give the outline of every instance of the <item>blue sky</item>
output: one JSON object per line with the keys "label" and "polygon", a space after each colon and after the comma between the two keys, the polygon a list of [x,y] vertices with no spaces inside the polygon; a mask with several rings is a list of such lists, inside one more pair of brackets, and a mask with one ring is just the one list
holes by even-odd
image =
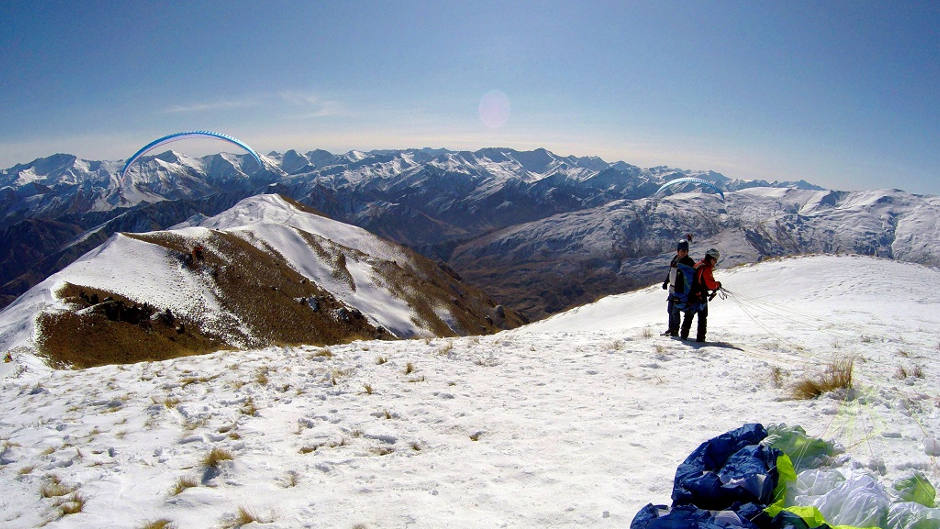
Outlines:
{"label": "blue sky", "polygon": [[[647,167],[657,165],[716,170],[738,178],[801,179],[839,189],[896,187],[914,192],[940,194],[940,2],[801,1],[501,2],[282,2],[274,1],[120,2],[0,1],[0,168],[62,151],[91,159],[123,159],[154,138],[180,130],[213,129],[238,137],[259,151],[323,148],[337,153],[352,149],[431,147],[474,149],[488,146],[543,147],[563,155],[595,155]],[[496,93],[497,120],[481,116],[481,99]]]}

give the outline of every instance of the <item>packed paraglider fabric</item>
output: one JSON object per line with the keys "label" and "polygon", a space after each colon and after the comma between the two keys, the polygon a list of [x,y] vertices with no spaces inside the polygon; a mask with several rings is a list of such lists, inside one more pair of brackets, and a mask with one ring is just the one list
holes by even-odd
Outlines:
{"label": "packed paraglider fabric", "polygon": [[915,502],[927,507],[932,507],[935,503],[936,493],[935,489],[921,472],[915,472],[912,476],[898,481],[894,484],[894,488],[901,499],[911,502]]}
{"label": "packed paraglider fabric", "polygon": [[758,424],[747,424],[738,429],[702,443],[677,469],[672,496],[673,505],[691,504],[706,509],[725,509],[735,502],[754,502],[766,504],[770,502],[777,480],[776,459],[780,452],[760,445],[767,433],[763,426]]}
{"label": "packed paraglider fabric", "polygon": [[782,424],[778,425],[770,425],[767,429],[768,435],[764,443],[780,450],[789,456],[794,468],[798,472],[808,468],[816,468],[827,458],[832,455],[834,449],[832,444],[820,439],[808,436],[803,428],[797,425],[791,427]]}
{"label": "packed paraglider fabric", "polygon": [[766,430],[761,424],[746,424],[741,427],[704,442],[678,467],[672,493],[672,506],[648,504],[636,514],[630,529],[855,529],[870,528],[893,529],[940,529],[940,508],[934,507],[935,490],[922,474],[917,472],[895,483],[892,491],[887,490],[868,474],[855,472],[847,477],[837,470],[823,468],[838,450],[833,444],[807,435],[800,426],[773,425]]}

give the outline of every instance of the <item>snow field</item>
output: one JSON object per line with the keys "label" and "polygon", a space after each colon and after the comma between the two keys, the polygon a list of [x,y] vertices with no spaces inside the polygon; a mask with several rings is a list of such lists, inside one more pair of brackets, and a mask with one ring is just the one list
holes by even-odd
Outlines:
{"label": "snow field", "polygon": [[[940,470],[931,448],[940,430],[937,307],[913,280],[932,281],[936,270],[873,259],[810,257],[716,271],[716,276],[738,297],[713,302],[708,345],[694,344],[658,336],[665,322],[665,294],[657,287],[616,296],[516,330],[483,337],[361,342],[325,348],[303,347],[221,352],[206,356],[77,371],[27,372],[5,379],[0,395],[0,527],[142,527],[147,520],[169,519],[178,527],[225,527],[242,507],[260,516],[258,527],[456,527],[625,527],[644,503],[668,503],[676,467],[700,442],[748,422],[800,424],[812,435],[838,442],[845,451],[831,464],[846,474],[868,472],[886,484],[916,469],[940,484]],[[855,354],[856,399],[830,394],[808,402],[789,399],[787,386],[797,379],[817,375],[834,354]],[[54,500],[39,493],[53,475],[86,499],[81,512],[59,517]],[[212,471],[200,462],[216,447],[232,454]],[[921,366],[922,376],[896,377],[897,366]],[[832,279],[832,269],[852,269],[844,284]],[[173,494],[181,477],[196,484]]]}

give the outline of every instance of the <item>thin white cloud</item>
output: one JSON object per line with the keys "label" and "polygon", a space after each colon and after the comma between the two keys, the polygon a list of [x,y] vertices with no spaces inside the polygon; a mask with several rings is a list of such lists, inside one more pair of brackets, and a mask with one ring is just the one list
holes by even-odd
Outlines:
{"label": "thin white cloud", "polygon": [[326,100],[315,94],[295,91],[283,91],[278,93],[281,100],[291,106],[291,112],[287,117],[291,119],[312,119],[340,115],[344,113],[344,108],[342,104],[333,100]]}
{"label": "thin white cloud", "polygon": [[245,108],[259,106],[261,103],[258,98],[244,98],[242,99],[227,99],[183,105],[173,105],[163,110],[166,113],[185,113],[202,112],[238,108]]}

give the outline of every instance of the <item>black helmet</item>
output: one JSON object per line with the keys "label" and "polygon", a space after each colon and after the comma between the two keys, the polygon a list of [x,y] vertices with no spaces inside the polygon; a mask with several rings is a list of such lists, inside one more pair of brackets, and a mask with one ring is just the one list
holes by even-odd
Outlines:
{"label": "black helmet", "polygon": [[688,240],[684,239],[680,239],[678,242],[677,247],[677,251],[682,250],[688,251],[689,249],[689,244]]}

